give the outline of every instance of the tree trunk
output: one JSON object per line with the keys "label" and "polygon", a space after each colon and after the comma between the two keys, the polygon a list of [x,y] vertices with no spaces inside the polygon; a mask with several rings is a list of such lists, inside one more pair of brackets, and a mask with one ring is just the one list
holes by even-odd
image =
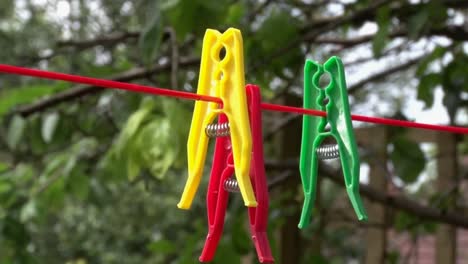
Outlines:
{"label": "tree trunk", "polygon": [[[440,193],[446,193],[450,191],[457,182],[457,164],[456,135],[448,133],[439,133],[437,140],[438,151],[437,166],[438,173],[437,184],[437,188]],[[456,264],[456,250],[457,246],[456,241],[456,230],[453,226],[440,224],[437,230],[436,237],[436,264]],[[452,211],[455,207],[455,199],[451,199],[456,195],[449,194],[446,198],[447,203],[442,204],[449,206],[445,209]]]}
{"label": "tree trunk", "polygon": [[[302,241],[298,225],[300,217],[300,211],[302,208],[302,204],[298,203],[296,199],[297,193],[300,188],[300,181],[299,166],[292,176],[288,178],[280,189],[282,194],[289,194],[282,204],[283,211],[288,213],[280,232],[280,241],[281,245],[280,252],[281,255],[278,263],[300,263],[302,254]],[[286,127],[281,134],[279,141],[280,153],[279,157],[283,160],[290,159],[297,159],[300,152],[301,139],[302,119],[298,118]],[[296,97],[292,95],[287,95],[284,104],[289,105],[300,106],[302,102],[301,98]]]}
{"label": "tree trunk", "polygon": [[[386,176],[387,172],[385,167],[387,162],[387,133],[385,127],[380,126],[372,128],[367,136],[368,142],[367,148],[371,151],[369,161],[370,170],[369,177],[369,183],[370,187],[383,193],[387,193],[387,183]],[[387,232],[386,228],[371,226],[367,229],[367,249],[365,263],[368,264],[385,263],[386,248],[387,240]],[[369,219],[372,222],[385,224],[387,217],[388,210],[385,206],[375,203],[367,203],[367,207]]]}

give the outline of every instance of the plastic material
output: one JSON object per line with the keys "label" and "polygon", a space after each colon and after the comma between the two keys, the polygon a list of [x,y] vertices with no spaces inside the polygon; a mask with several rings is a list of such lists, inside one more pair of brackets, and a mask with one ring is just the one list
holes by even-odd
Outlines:
{"label": "plastic material", "polygon": [[[307,59],[304,70],[304,108],[320,110],[327,112],[327,117],[320,117],[305,115],[303,117],[303,122],[302,139],[300,161],[300,170],[305,199],[299,224],[299,228],[304,228],[309,224],[316,193],[316,184],[318,169],[318,155],[316,149],[319,148],[324,138],[331,135],[336,141],[338,145],[343,173],[347,192],[359,220],[366,220],[367,216],[361,199],[359,193],[359,178],[360,164],[358,152],[351,120],[343,65],[341,61],[338,57],[331,57],[323,66]],[[319,79],[324,74],[328,74],[330,78],[330,82],[326,87],[320,88],[319,84]],[[325,127],[328,123],[330,127],[330,131],[326,131]]]}
{"label": "plastic material", "polygon": [[[165,96],[190,100],[200,100],[210,102],[221,103],[220,99],[215,97],[161,88],[109,80],[100,79],[82,76],[61,73],[20,67],[10,65],[0,64],[0,72],[5,73],[55,80],[60,80],[80,84],[85,84],[103,88],[118,89],[141,93]],[[468,134],[468,128],[466,127],[439,125],[413,122],[411,121],[399,120],[359,115],[351,115],[352,120],[392,126],[409,127],[437,131],[464,134]],[[262,110],[281,112],[285,112],[310,115],[325,116],[326,112],[320,111],[267,103],[261,103]],[[29,115],[35,108],[22,112]]]}
{"label": "plastic material", "polygon": [[[253,152],[249,156],[252,160],[252,165],[250,169],[250,178],[255,188],[255,193],[258,203],[257,208],[248,208],[250,229],[252,239],[255,245],[259,261],[262,263],[274,263],[267,235],[268,209],[268,190],[264,166],[261,112],[260,105],[261,98],[259,88],[253,85],[247,85],[247,90],[249,106],[250,122],[252,130]],[[202,262],[208,262],[212,260],[215,254],[216,249],[222,234],[229,193],[225,188],[225,182],[229,180],[234,171],[233,158],[231,144],[229,137],[219,137],[216,139],[215,154],[208,188],[207,199],[207,206],[209,229],[208,233],[202,253],[199,259]],[[228,121],[225,115],[221,114],[218,120],[219,124]]]}
{"label": "plastic material", "polygon": [[189,209],[199,185],[202,175],[207,152],[208,137],[205,133],[205,128],[212,123],[215,117],[222,114],[226,116],[230,124],[230,136],[232,143],[232,148],[235,173],[245,205],[254,208],[257,204],[249,177],[250,163],[250,156],[252,145],[248,114],[245,88],[242,37],[239,30],[231,28],[222,34],[215,30],[207,29],[203,43],[200,73],[197,94],[221,98],[222,106],[216,103],[196,101],[189,135],[187,148],[188,154],[188,179],[178,206],[182,209]]}

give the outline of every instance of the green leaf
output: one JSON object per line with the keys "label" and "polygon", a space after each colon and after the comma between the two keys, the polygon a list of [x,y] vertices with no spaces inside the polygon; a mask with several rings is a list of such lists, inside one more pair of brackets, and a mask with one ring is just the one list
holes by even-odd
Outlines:
{"label": "green leaf", "polygon": [[32,199],[23,206],[20,213],[20,221],[24,223],[24,222],[28,221],[37,215],[37,210],[36,201],[33,199]]}
{"label": "green leaf", "polygon": [[73,154],[73,155],[77,156],[74,158],[85,156],[91,156],[91,157],[97,152],[99,147],[99,143],[97,139],[93,138],[83,138],[75,144],[73,145],[71,150]]}
{"label": "green leaf", "polygon": [[434,102],[434,89],[439,85],[442,83],[442,75],[438,73],[432,73],[422,76],[419,83],[417,93],[417,98],[418,100],[422,100],[425,104],[425,108],[431,108]]}
{"label": "green leaf", "polygon": [[66,195],[65,190],[65,177],[62,175],[58,175],[58,177],[52,181],[51,181],[49,186],[48,184],[46,188],[40,195],[40,199],[42,204],[47,206],[48,209],[56,209],[54,210],[60,209],[63,205],[64,204]]}
{"label": "green leaf", "polygon": [[131,69],[135,66],[124,58],[118,58],[120,59],[111,65],[86,65],[86,68],[82,69],[83,70],[82,75],[86,76],[95,77],[107,77],[118,74]]}
{"label": "green leaf", "polygon": [[[168,100],[163,100],[151,99],[143,102],[139,110],[130,116],[118,140],[113,149],[113,152],[118,163],[124,162],[128,179],[133,180],[140,175],[142,170],[147,170],[155,177],[159,179],[164,178],[166,174],[171,167],[180,167],[186,162],[185,155],[186,146],[181,142],[185,143],[190,123],[186,121],[190,119],[189,112],[183,108],[183,104]],[[158,115],[154,114],[159,111]]]}
{"label": "green leaf", "polygon": [[7,138],[7,142],[6,142],[8,146],[11,150],[15,150],[17,147],[23,136],[24,131],[26,126],[26,120],[23,118],[19,116],[15,115],[11,121],[8,129]]}
{"label": "green leaf", "polygon": [[155,253],[162,254],[171,254],[175,252],[176,252],[177,249],[173,242],[172,242],[168,240],[158,240],[160,241],[153,242],[148,245],[148,249],[153,252]]}
{"label": "green leaf", "polygon": [[460,91],[459,91],[452,89],[448,89],[450,90],[445,90],[445,92],[442,101],[443,105],[447,108],[447,110],[451,124],[455,119],[456,113],[460,106],[461,102],[461,96]]}
{"label": "green leaf", "polygon": [[143,128],[139,136],[137,145],[140,146],[141,155],[143,160],[143,166],[150,169],[152,175],[157,178],[162,179],[178,157],[180,142],[174,134],[169,120],[165,118],[157,118]]}
{"label": "green leaf", "polygon": [[151,113],[155,107],[155,100],[151,98],[143,100],[140,109],[131,115],[127,121],[117,142],[113,149],[117,159],[126,164],[127,177],[131,182],[139,175],[143,165],[142,152],[151,145],[146,138],[138,140],[144,130],[145,124],[155,116]]}
{"label": "green leaf", "polygon": [[67,190],[71,190],[69,191],[75,196],[82,200],[85,200],[88,196],[90,188],[90,181],[89,176],[84,173],[84,169],[83,166],[79,166],[78,163],[75,167],[74,165],[74,170],[70,172],[70,175],[67,180]]}
{"label": "green leaf", "polygon": [[246,12],[244,4],[241,2],[237,2],[239,3],[235,3],[229,6],[228,11],[228,13],[226,19],[226,24],[233,25],[239,24],[244,16]]}
{"label": "green leaf", "polygon": [[66,181],[69,175],[64,172],[64,168],[69,167],[70,160],[70,156],[64,153],[51,157],[48,161],[47,166],[41,174],[33,192],[33,195],[37,195],[39,197],[39,201],[42,206],[41,207],[45,206],[49,209],[54,210],[61,208],[63,204],[66,195],[65,191]]}
{"label": "green leaf", "polygon": [[[18,248],[22,247],[26,247],[30,240],[30,236],[25,225],[12,216],[8,216],[4,221],[2,221],[3,232],[2,237],[4,237],[15,242],[15,243]],[[12,262],[15,263],[17,262]]]}
{"label": "green leaf", "polygon": [[2,7],[0,10],[0,18],[5,19],[3,18],[10,17],[13,13],[14,15],[15,7],[15,1],[11,0],[4,0],[2,3]]}
{"label": "green leaf", "polygon": [[329,261],[324,256],[320,255],[312,255],[310,260],[309,263],[320,264],[329,264]]}
{"label": "green leaf", "polygon": [[[263,61],[271,57],[272,54],[278,53],[279,47],[283,47],[285,43],[289,43],[299,38],[299,24],[297,18],[279,8],[273,8],[265,19],[261,24],[254,37],[251,39],[246,38],[244,47],[246,55],[247,64],[250,63],[258,64],[258,61]],[[282,74],[286,65],[297,65],[302,64],[303,55],[300,49],[292,49],[281,56],[282,60],[269,60],[268,69],[276,75]],[[273,76],[264,84],[269,86],[269,82]]]}
{"label": "green leaf", "polygon": [[170,125],[168,133],[172,135],[170,139],[176,142],[173,146],[177,151],[175,159],[173,165],[178,168],[185,168],[186,166],[187,160],[184,154],[187,152],[186,145],[185,143],[188,137],[188,133],[190,129],[190,122],[186,121],[191,120],[192,116],[192,108],[187,108],[180,102],[173,100],[163,100],[163,110],[165,115],[168,119]]}
{"label": "green leaf", "polygon": [[468,75],[466,74],[466,70],[468,66],[468,56],[463,52],[457,52],[453,54],[454,58],[443,70],[443,82],[444,97],[442,101],[444,105],[447,109],[451,122],[454,121],[456,114],[458,110],[461,106],[462,98],[462,92],[468,90],[466,84],[468,81]]}
{"label": "green leaf", "polygon": [[7,181],[3,180],[1,181],[0,182],[0,195],[4,193],[10,192],[9,191],[13,188],[11,183]]}
{"label": "green leaf", "polygon": [[423,8],[409,19],[409,23],[408,27],[409,35],[411,39],[415,39],[419,36],[426,26],[429,20],[429,13],[427,9]]}
{"label": "green leaf", "polygon": [[[127,176],[129,180],[130,181],[131,181],[135,180],[140,173],[141,169],[141,162],[133,155],[132,155],[127,158],[127,164],[126,162],[127,168]],[[135,154],[135,152],[130,152],[130,154]]]}
{"label": "green leaf", "polygon": [[245,224],[246,215],[243,213],[239,214],[235,214],[234,219],[232,226],[232,244],[236,250],[238,252],[242,254],[246,254],[250,251],[251,247],[251,243],[250,238],[247,232],[245,226],[244,222]]}
{"label": "green leaf", "polygon": [[30,117],[28,117],[28,128],[25,132],[25,137],[28,143],[32,153],[36,155],[42,155],[49,145],[45,143],[42,134],[43,118],[39,115],[34,115]]}
{"label": "green leaf", "polygon": [[[297,21],[293,17],[286,13],[276,8],[271,11],[271,12],[264,22],[261,24],[259,29],[256,34],[256,37],[261,40],[264,40],[261,42],[264,51],[268,52],[272,52],[277,50],[279,46],[290,41],[298,37],[298,32]],[[277,29],[281,28],[281,30]]]}
{"label": "green leaf", "polygon": [[466,83],[468,82],[468,77],[466,69],[468,66],[468,56],[463,52],[457,52],[453,54],[454,58],[444,69],[443,76],[443,82],[444,90],[446,91],[450,90],[459,92],[462,91],[468,91]]}
{"label": "green leaf", "polygon": [[432,234],[436,231],[437,225],[435,222],[423,221],[419,218],[404,212],[398,212],[395,218],[395,229],[400,232],[405,232],[410,231],[412,235],[423,234]]}
{"label": "green leaf", "polygon": [[425,222],[424,224],[423,222],[422,228],[425,233],[434,234],[436,232],[438,225],[436,222]]}
{"label": "green leaf", "polygon": [[387,258],[388,264],[396,264],[400,263],[400,253],[397,251],[390,251],[389,253],[388,251]]}
{"label": "green leaf", "polygon": [[0,118],[5,114],[12,110],[15,107],[19,105],[32,102],[37,99],[63,90],[70,86],[69,84],[61,83],[63,84],[51,85],[32,85],[23,87],[15,88],[11,88],[4,90],[0,91]]}
{"label": "green leaf", "polygon": [[147,22],[147,23],[140,37],[139,41],[139,45],[145,64],[149,65],[153,62],[156,57],[161,43],[163,32],[163,27],[160,8],[158,2],[159,1],[154,1],[152,5],[149,7],[151,20]]}
{"label": "green leaf", "polygon": [[67,175],[71,174],[71,173],[75,167],[77,163],[77,159],[76,156],[71,156],[62,168],[62,171],[64,175]]}
{"label": "green leaf", "polygon": [[418,220],[404,212],[398,212],[395,218],[395,224],[394,226],[397,231],[405,231],[410,226],[415,224]]}
{"label": "green leaf", "polygon": [[373,52],[375,57],[380,57],[382,52],[386,45],[388,41],[388,36],[390,28],[391,17],[390,16],[390,10],[389,6],[386,6],[379,8],[377,12],[377,17],[378,31],[373,39],[372,48],[373,46]]}
{"label": "green leaf", "polygon": [[29,188],[31,180],[37,175],[36,172],[33,167],[30,163],[18,163],[20,164],[16,164],[15,169],[9,172],[6,173],[12,176],[11,177],[15,179],[15,185],[22,186],[28,186]]}
{"label": "green leaf", "polygon": [[139,110],[132,114],[127,121],[123,129],[116,145],[116,149],[117,153],[124,153],[125,148],[129,145],[129,140],[134,137],[137,132],[140,128],[143,123],[151,116],[151,113],[155,105],[153,100],[145,100]]}
{"label": "green leaf", "polygon": [[46,180],[54,174],[61,168],[62,168],[67,164],[68,160],[68,159],[67,155],[63,154],[52,157],[50,160],[47,160],[47,165],[42,173],[40,177],[40,182],[41,180],[45,181]]}
{"label": "green leaf", "polygon": [[185,39],[188,33],[192,32],[196,34],[201,34],[208,28],[219,28],[220,25],[226,17],[228,10],[227,5],[229,4],[227,0],[208,1],[204,0],[192,0],[188,1],[170,1],[170,4],[165,5],[164,15],[168,18],[170,25],[174,28],[177,33],[177,38],[181,40]]}
{"label": "green leaf", "polygon": [[442,2],[444,1],[438,0],[431,0],[433,1],[428,1],[427,6],[428,11],[430,19],[428,26],[435,28],[439,27],[440,26],[445,26],[445,23],[447,23],[448,15],[448,9],[447,5]]}
{"label": "green leaf", "polygon": [[7,163],[3,162],[0,161],[0,173],[7,169],[9,166]]}
{"label": "green leaf", "polygon": [[431,54],[422,59],[418,66],[416,73],[417,76],[421,76],[425,74],[431,62],[435,61],[434,60],[442,58],[446,53],[447,52],[447,48],[441,46],[437,46],[431,53]]}
{"label": "green leaf", "polygon": [[182,0],[168,0],[161,3],[161,10],[166,11],[171,9],[177,6],[181,1]]}
{"label": "green leaf", "polygon": [[56,112],[52,113],[50,113],[44,116],[42,125],[41,132],[42,137],[46,143],[50,143],[55,133],[59,119],[59,114]]}
{"label": "green leaf", "polygon": [[217,252],[214,259],[214,263],[219,264],[237,264],[241,263],[240,254],[237,254],[239,253],[235,251],[235,249],[228,240],[222,238],[217,249]]}
{"label": "green leaf", "polygon": [[413,142],[402,136],[398,136],[392,142],[393,146],[393,150],[390,155],[392,161],[396,171],[399,177],[406,183],[411,183],[415,182],[422,171],[424,170],[426,162],[425,156],[418,143]]}

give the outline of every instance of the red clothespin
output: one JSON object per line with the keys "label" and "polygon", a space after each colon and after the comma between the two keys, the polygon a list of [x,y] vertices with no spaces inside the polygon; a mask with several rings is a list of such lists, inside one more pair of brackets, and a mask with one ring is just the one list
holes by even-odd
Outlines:
{"label": "red clothespin", "polygon": [[[234,165],[230,139],[227,132],[229,127],[227,121],[227,117],[222,113],[218,118],[218,123],[208,128],[207,134],[216,134],[220,136],[216,140],[214,157],[207,194],[207,206],[209,229],[203,251],[199,259],[202,262],[212,261],[223,230],[224,221],[228,200],[228,192],[238,192],[239,190],[237,182],[233,176],[234,170]],[[268,189],[265,172],[263,152],[262,130],[261,109],[260,110],[261,97],[259,87],[254,85],[246,85],[250,123],[252,136],[252,151],[250,173],[250,178],[253,186],[256,199],[258,203],[257,207],[249,207],[248,210],[251,236],[257,252],[258,258],[261,263],[274,263],[267,235],[268,209]]]}

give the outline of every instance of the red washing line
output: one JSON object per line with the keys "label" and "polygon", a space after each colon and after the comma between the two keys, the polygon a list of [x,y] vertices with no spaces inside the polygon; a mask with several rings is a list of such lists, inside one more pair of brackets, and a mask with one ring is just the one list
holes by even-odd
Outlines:
{"label": "red washing line", "polygon": [[[115,81],[94,78],[60,73],[20,67],[2,64],[0,64],[0,72],[19,75],[65,81],[74,83],[85,84],[101,87],[125,90],[142,93],[194,100],[198,100],[218,103],[222,103],[220,98],[192,93],[188,92],[178,91],[155,87]],[[468,128],[464,127],[449,126],[420,123],[408,121],[358,115],[351,115],[352,119],[356,121],[396,126],[407,127],[464,134],[468,134]],[[316,110],[266,103],[261,104],[262,109],[270,111],[284,112],[320,116],[326,116],[326,112]]]}

